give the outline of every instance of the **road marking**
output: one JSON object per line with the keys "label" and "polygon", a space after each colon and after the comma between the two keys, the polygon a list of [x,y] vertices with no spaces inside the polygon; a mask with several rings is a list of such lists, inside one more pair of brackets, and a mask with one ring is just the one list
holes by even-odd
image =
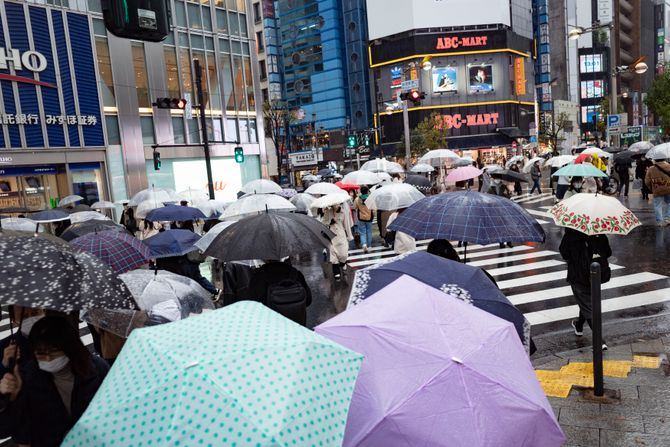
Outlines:
{"label": "road marking", "polygon": [[520,261],[543,257],[552,256],[558,254],[557,252],[548,250],[544,250],[536,252],[511,256],[502,258],[501,257],[470,262],[467,263],[468,265],[481,267],[481,266],[502,264],[511,262]]}
{"label": "road marking", "polygon": [[550,193],[549,195],[544,197],[533,199],[535,200],[529,200],[522,203],[525,205],[527,205],[542,202],[546,201],[553,198],[553,197]]}
{"label": "road marking", "polygon": [[565,264],[563,261],[557,260],[548,260],[531,263],[526,263],[518,265],[506,267],[491,269],[486,269],[488,273],[495,277],[496,277],[508,274],[553,267]]}
{"label": "road marking", "polygon": [[525,195],[520,197],[516,196],[511,199],[512,200],[517,203],[533,203],[537,201],[541,201],[546,200],[552,196],[552,194],[550,193],[543,193],[539,195]]}
{"label": "road marking", "polygon": [[554,207],[552,206],[543,206],[541,207],[538,208],[545,210],[548,210]]}
{"label": "road marking", "polygon": [[527,212],[534,215],[547,218],[553,219],[553,215],[552,215],[549,213],[542,211],[530,209],[526,209]]}
{"label": "road marking", "polygon": [[[559,280],[565,280],[567,276],[567,270],[560,270],[562,271],[526,276],[509,280],[497,281],[498,285],[501,290],[506,290],[518,287],[534,284]],[[623,269],[624,267],[612,264],[610,264],[610,268],[613,270]],[[562,263],[554,264],[559,265]]]}

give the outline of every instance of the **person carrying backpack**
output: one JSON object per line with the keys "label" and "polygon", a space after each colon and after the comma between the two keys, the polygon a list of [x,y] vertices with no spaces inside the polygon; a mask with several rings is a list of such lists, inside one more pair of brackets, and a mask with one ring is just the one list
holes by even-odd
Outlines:
{"label": "person carrying backpack", "polygon": [[362,186],[360,190],[360,195],[354,200],[354,208],[357,213],[357,218],[359,223],[358,228],[360,234],[361,242],[364,252],[367,253],[372,246],[372,233],[373,211],[368,208],[365,202],[369,195],[369,188],[366,186]]}
{"label": "person carrying backpack", "polygon": [[277,260],[266,260],[264,265],[254,271],[250,281],[250,296],[287,318],[301,325],[306,326],[306,309],[312,302],[311,291],[301,272],[286,262],[281,262]]}

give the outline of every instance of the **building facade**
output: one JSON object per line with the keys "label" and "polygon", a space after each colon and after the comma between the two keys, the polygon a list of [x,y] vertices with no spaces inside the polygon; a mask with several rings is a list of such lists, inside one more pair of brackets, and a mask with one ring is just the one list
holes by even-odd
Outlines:
{"label": "building facade", "polygon": [[[173,29],[164,42],[152,43],[122,39],[108,33],[104,26],[100,0],[84,2],[59,1],[55,4],[0,2],[3,40],[0,45],[10,57],[5,65],[0,64],[3,118],[0,157],[0,184],[3,190],[3,205],[42,208],[69,194],[80,194],[88,204],[96,200],[122,200],[150,185],[178,190],[190,188],[208,189],[196,105],[194,58],[202,64],[207,130],[211,141],[212,163],[217,199],[232,201],[243,182],[260,177],[266,167],[262,115],[259,102],[260,88],[254,42],[248,31],[252,20],[247,13],[248,3],[243,0],[222,0],[194,3],[175,0],[171,2]],[[151,105],[159,97],[187,98],[189,103],[186,111],[157,109]],[[243,164],[235,164],[232,154],[238,142],[244,149],[247,158]],[[155,172],[152,161],[154,144],[162,156],[162,168]]]}

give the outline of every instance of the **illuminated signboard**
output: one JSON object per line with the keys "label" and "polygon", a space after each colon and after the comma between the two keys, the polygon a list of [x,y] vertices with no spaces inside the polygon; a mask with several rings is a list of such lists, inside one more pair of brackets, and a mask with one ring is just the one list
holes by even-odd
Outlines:
{"label": "illuminated signboard", "polygon": [[457,73],[455,67],[437,67],[432,69],[432,77],[433,93],[457,92]]}
{"label": "illuminated signboard", "polygon": [[580,72],[584,73],[595,72],[603,72],[603,56],[600,54],[589,54],[587,55],[580,55]]}
{"label": "illuminated signboard", "polygon": [[603,81],[601,80],[589,80],[585,81],[581,81],[581,99],[594,98],[600,98],[604,96]]}
{"label": "illuminated signboard", "polygon": [[401,88],[402,84],[402,68],[398,66],[395,66],[390,69],[391,77],[391,89],[396,89]]}
{"label": "illuminated signboard", "polygon": [[455,49],[467,47],[483,47],[487,46],[488,42],[488,36],[469,36],[465,37],[453,36],[446,37],[439,37],[437,41],[436,50]]}
{"label": "illuminated signboard", "polygon": [[435,128],[440,130],[445,129],[458,129],[462,127],[482,126],[491,125],[498,125],[499,113],[482,113],[480,114],[472,114],[464,115],[460,114],[444,115],[439,115],[435,117]]}
{"label": "illuminated signboard", "polygon": [[524,58],[520,57],[516,57],[514,64],[514,68],[515,84],[516,95],[521,96],[526,95],[526,90],[525,63]]}
{"label": "illuminated signboard", "polygon": [[478,65],[469,67],[469,78],[470,80],[469,85],[470,93],[474,94],[491,92],[494,90],[492,69],[492,65]]}

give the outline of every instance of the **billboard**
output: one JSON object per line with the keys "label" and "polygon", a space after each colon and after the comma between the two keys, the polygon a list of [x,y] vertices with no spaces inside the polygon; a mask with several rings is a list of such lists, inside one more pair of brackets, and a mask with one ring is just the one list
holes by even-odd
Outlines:
{"label": "billboard", "polygon": [[503,24],[511,27],[510,10],[509,1],[474,0],[366,0],[367,10],[369,39],[373,40],[415,29],[492,24]]}
{"label": "billboard", "polygon": [[586,81],[581,81],[581,99],[596,98],[600,98],[604,96],[603,81],[601,80],[590,80]]}
{"label": "billboard", "polygon": [[469,66],[468,70],[469,76],[469,92],[473,94],[492,92],[494,89],[493,80],[492,65],[478,65],[474,66]]}
{"label": "billboard", "polygon": [[603,72],[603,58],[602,54],[588,54],[586,55],[580,55],[580,72],[582,73],[597,72]]}
{"label": "billboard", "polygon": [[433,93],[457,92],[457,73],[455,67],[435,67],[432,71],[432,79]]}

